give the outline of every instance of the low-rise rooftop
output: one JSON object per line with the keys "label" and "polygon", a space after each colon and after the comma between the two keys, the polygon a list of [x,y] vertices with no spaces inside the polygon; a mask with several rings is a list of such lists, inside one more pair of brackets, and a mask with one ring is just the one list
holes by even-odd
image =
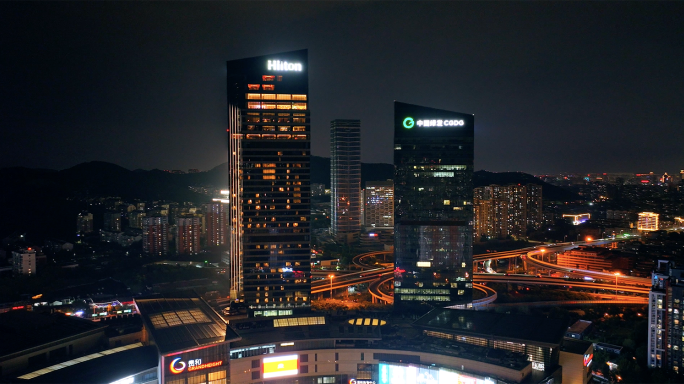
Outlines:
{"label": "low-rise rooftop", "polygon": [[206,345],[228,341],[238,340],[239,336],[226,323],[205,301],[197,296],[186,297],[137,299],[135,301],[146,328],[150,333],[161,354],[184,350]]}
{"label": "low-rise rooftop", "polygon": [[497,338],[502,340],[513,341],[551,347],[559,345],[563,338],[567,329],[567,324],[565,320],[551,318],[516,314],[509,314],[481,311],[440,308],[436,308],[414,322],[414,326],[420,327],[446,333],[465,335],[488,338]]}
{"label": "low-rise rooftop", "polygon": [[104,331],[107,325],[103,323],[95,322],[62,314],[53,314],[20,310],[13,310],[8,312],[0,314],[0,335],[2,335],[2,342],[0,342],[0,357],[5,356],[50,343],[55,341]]}

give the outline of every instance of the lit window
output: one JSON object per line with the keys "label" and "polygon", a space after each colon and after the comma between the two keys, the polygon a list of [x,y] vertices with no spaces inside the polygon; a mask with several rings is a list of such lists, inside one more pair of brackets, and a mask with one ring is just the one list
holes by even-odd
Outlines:
{"label": "lit window", "polygon": [[257,93],[248,93],[247,95],[247,99],[257,100],[261,99],[261,94]]}
{"label": "lit window", "polygon": [[296,95],[292,95],[292,100],[297,100],[306,101],[307,99],[307,95],[300,95],[302,94]]}
{"label": "lit window", "polygon": [[288,94],[277,94],[277,99],[280,100],[290,100],[292,99],[292,95]]}
{"label": "lit window", "polygon": [[262,94],[261,97],[264,100],[274,100],[276,99],[276,95],[274,94]]}
{"label": "lit window", "polygon": [[248,84],[248,90],[259,90],[260,86],[260,84]]}
{"label": "lit window", "polygon": [[259,102],[248,102],[247,104],[247,108],[250,109],[261,109],[261,103]]}
{"label": "lit window", "polygon": [[307,108],[307,103],[292,103],[292,109],[299,110],[306,110]]}
{"label": "lit window", "polygon": [[449,205],[451,204],[450,200],[444,200],[443,203],[445,205]]}
{"label": "lit window", "polygon": [[298,132],[304,132],[306,131],[306,127],[304,126],[294,126],[293,129],[293,131]]}
{"label": "lit window", "polygon": [[273,75],[263,75],[262,77],[262,81],[273,81],[275,80],[275,76]]}
{"label": "lit window", "polygon": [[270,84],[271,85],[264,84],[262,87],[263,90],[274,91],[274,85]]}

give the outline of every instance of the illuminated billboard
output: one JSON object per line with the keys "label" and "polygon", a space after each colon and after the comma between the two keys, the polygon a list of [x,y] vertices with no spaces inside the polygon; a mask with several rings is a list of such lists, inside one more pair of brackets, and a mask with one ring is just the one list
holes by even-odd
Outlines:
{"label": "illuminated billboard", "polygon": [[488,378],[480,378],[464,374],[461,372],[444,368],[439,368],[431,366],[425,366],[405,365],[386,363],[379,363],[379,380],[378,384],[494,384],[495,380]]}
{"label": "illuminated billboard", "polygon": [[468,114],[398,102],[395,102],[395,135],[419,137],[420,136],[456,136],[473,137],[474,118],[472,114]]}
{"label": "illuminated billboard", "polygon": [[186,370],[186,366],[188,371],[193,371],[216,367],[222,365],[224,361],[215,361],[203,363],[201,359],[194,359],[187,361],[183,361],[180,357],[172,360],[169,366],[169,370],[174,374],[179,374]]}
{"label": "illuminated billboard", "polygon": [[283,356],[263,358],[263,378],[270,378],[294,375],[299,374],[298,363],[298,355],[287,355]]}

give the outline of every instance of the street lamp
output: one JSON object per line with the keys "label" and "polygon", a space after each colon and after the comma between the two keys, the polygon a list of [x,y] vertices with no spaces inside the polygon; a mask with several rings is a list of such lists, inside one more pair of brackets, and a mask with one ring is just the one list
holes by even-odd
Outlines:
{"label": "street lamp", "polygon": [[620,273],[619,272],[615,272],[614,274],[616,278],[616,286],[615,291],[616,299],[617,301],[617,296],[618,296],[617,292],[618,286],[618,276],[620,276]]}
{"label": "street lamp", "polygon": [[330,297],[332,300],[333,296],[333,280],[334,276],[335,275],[331,274],[328,276],[330,279]]}

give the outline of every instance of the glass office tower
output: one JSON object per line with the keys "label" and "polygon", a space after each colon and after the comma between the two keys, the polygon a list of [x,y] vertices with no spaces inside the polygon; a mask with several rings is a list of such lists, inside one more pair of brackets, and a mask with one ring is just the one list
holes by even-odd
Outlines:
{"label": "glass office tower", "polygon": [[294,51],[227,62],[229,138],[229,206],[231,298],[245,299],[253,315],[290,315],[293,309],[310,306],[310,142],[307,50]]}
{"label": "glass office tower", "polygon": [[347,243],[357,240],[360,232],[361,200],[361,170],[360,147],[360,120],[353,120],[338,119],[331,121],[330,125],[331,145],[331,227],[333,236],[339,241]]}
{"label": "glass office tower", "polygon": [[413,303],[425,302],[439,306],[456,305],[469,306],[472,302],[472,274],[473,270],[472,249],[473,195],[473,136],[474,116],[466,114],[396,102],[394,106],[395,120],[394,156],[395,174],[395,281],[394,299],[395,308],[401,309]]}

